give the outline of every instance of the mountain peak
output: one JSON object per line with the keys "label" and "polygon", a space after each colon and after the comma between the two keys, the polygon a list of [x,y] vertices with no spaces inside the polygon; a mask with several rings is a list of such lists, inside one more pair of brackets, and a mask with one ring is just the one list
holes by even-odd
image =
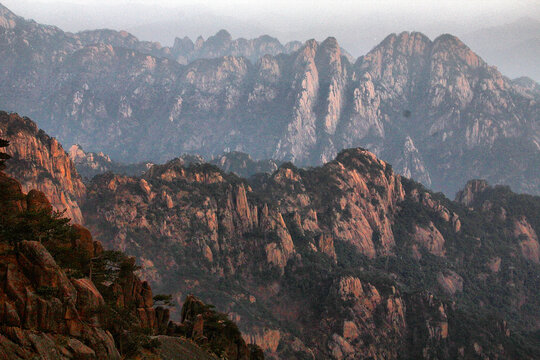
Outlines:
{"label": "mountain peak", "polygon": [[471,205],[474,201],[476,195],[480,193],[490,186],[487,181],[482,179],[474,179],[468,181],[463,189],[456,194],[455,201],[467,206]]}
{"label": "mountain peak", "polygon": [[6,7],[0,3],[0,28],[11,29],[13,29],[16,25],[18,20],[22,19],[16,15],[12,12]]}
{"label": "mountain peak", "polygon": [[232,40],[232,36],[231,35],[227,30],[223,29],[220,29],[213,37],[215,38],[224,41],[230,41]]}
{"label": "mountain peak", "polygon": [[468,48],[459,38],[451,34],[446,33],[440,35],[436,38],[435,38],[433,42],[436,43],[444,43],[442,44],[457,46],[462,47],[466,47]]}
{"label": "mountain peak", "polygon": [[337,39],[334,37],[328,37],[321,43],[321,47],[332,47],[339,48],[339,45]]}

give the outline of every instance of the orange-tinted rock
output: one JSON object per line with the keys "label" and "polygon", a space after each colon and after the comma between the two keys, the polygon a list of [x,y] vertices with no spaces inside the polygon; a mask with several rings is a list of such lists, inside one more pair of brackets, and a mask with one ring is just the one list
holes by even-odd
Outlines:
{"label": "orange-tinted rock", "polygon": [[[39,131],[36,125],[30,119],[21,117],[16,114],[9,114],[0,112],[0,131],[6,139],[10,141],[10,146],[5,149],[12,157],[6,171],[15,178],[21,182],[24,191],[29,193],[32,199],[37,195],[35,205],[39,207],[49,202],[55,210],[64,211],[66,216],[72,219],[76,223],[82,223],[82,215],[79,204],[85,194],[86,189],[72,162],[56,139],[50,137],[44,133]],[[30,194],[32,189],[36,189],[46,195]]]}
{"label": "orange-tinted rock", "polygon": [[514,236],[520,241],[519,244],[521,251],[523,257],[535,263],[540,263],[540,245],[538,240],[538,236],[534,230],[528,222],[526,218],[522,217],[514,222]]}
{"label": "orange-tinted rock", "polygon": [[93,257],[97,255],[95,252],[95,243],[89,230],[80,225],[76,224],[73,227],[77,233],[77,237],[74,241],[73,248],[81,250],[90,257]]}
{"label": "orange-tinted rock", "polygon": [[27,209],[31,211],[45,211],[50,213],[52,210],[52,206],[46,196],[43,192],[32,189],[28,193],[26,197],[27,205]]}
{"label": "orange-tinted rock", "polygon": [[456,273],[452,271],[448,270],[445,274],[439,273],[437,277],[437,281],[444,291],[449,295],[453,295],[457,292],[461,292],[463,289],[463,279]]}
{"label": "orange-tinted rock", "polygon": [[426,227],[415,225],[415,232],[413,235],[416,242],[422,246],[432,254],[438,256],[445,256],[445,250],[444,246],[445,240],[442,235],[431,221]]}
{"label": "orange-tinted rock", "polygon": [[96,308],[104,304],[104,300],[102,296],[96,288],[92,281],[88,279],[84,278],[82,279],[73,279],[71,280],[76,289],[77,293],[77,307],[83,315],[88,315]]}

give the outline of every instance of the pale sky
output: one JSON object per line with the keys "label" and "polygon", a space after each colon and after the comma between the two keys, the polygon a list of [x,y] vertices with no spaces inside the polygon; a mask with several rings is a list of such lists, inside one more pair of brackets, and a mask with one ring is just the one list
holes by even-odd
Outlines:
{"label": "pale sky", "polygon": [[415,1],[385,0],[264,0],[202,0],[198,1],[176,0],[0,0],[2,4],[17,14],[44,23],[58,26],[67,31],[101,28],[124,29],[145,40],[159,41],[166,45],[171,45],[175,36],[196,38],[199,34],[206,38],[223,28],[229,30],[233,37],[254,37],[264,34],[275,36],[284,42],[292,40],[304,41],[310,38],[321,40],[329,36],[335,36],[343,47],[356,56],[362,55],[391,32],[412,31],[422,31],[432,38],[444,32],[460,35],[482,28],[508,23],[525,16],[540,20],[540,0],[419,0]]}

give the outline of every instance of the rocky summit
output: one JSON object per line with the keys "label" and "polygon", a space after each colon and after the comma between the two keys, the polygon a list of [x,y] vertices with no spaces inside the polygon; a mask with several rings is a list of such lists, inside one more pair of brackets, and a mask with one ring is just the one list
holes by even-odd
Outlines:
{"label": "rocky summit", "polygon": [[[540,351],[535,341],[540,327],[538,315],[540,203],[539,197],[515,194],[506,186],[491,186],[484,180],[471,180],[453,201],[395,173],[390,165],[362,147],[341,151],[335,159],[320,167],[302,169],[285,162],[270,174],[259,174],[246,180],[195,157],[181,157],[162,165],[154,165],[141,176],[118,175],[111,172],[96,176],[87,184],[80,208],[86,225],[107,251],[83,228],[70,224],[49,204],[44,194],[34,190],[24,195],[15,181],[5,176],[2,188],[16,202],[6,203],[0,237],[5,243],[6,268],[21,266],[20,275],[6,275],[6,281],[23,281],[36,296],[58,297],[59,281],[77,284],[90,281],[110,308],[100,308],[105,318],[99,318],[101,328],[109,331],[118,354],[133,348],[165,358],[171,354],[197,354],[193,358],[224,354],[240,359],[277,358],[335,359],[472,358],[535,359]],[[50,138],[29,120],[10,114],[29,136],[13,136],[9,147],[24,148]],[[76,339],[97,354],[92,335],[24,325],[13,325],[24,330]],[[15,338],[4,328],[7,355],[19,348],[42,355],[44,350],[29,347],[23,338]],[[241,154],[228,154],[217,161],[243,170],[255,165]],[[45,169],[29,173],[29,184],[49,177]],[[140,328],[150,328],[151,338],[124,336],[126,330],[140,335]],[[41,262],[56,270],[25,270],[25,266]],[[133,312],[133,319],[120,327],[116,326],[124,311]],[[44,259],[28,254],[29,245],[41,247]],[[8,306],[17,306],[16,293],[6,290]],[[54,349],[58,353],[81,351],[63,345]],[[27,168],[37,168],[38,157],[31,157]],[[81,299],[81,314],[93,314]],[[15,158],[7,160],[8,167],[21,161]],[[65,151],[60,158],[73,166]],[[166,304],[184,304],[181,311]],[[147,283],[140,280],[132,273],[137,270]],[[58,181],[58,190],[71,183]],[[204,303],[214,303],[220,313]],[[17,313],[20,320],[28,313]],[[132,259],[116,251],[125,251]],[[58,191],[45,186],[44,191]],[[74,169],[73,178],[80,178]]]}
{"label": "rocky summit", "polygon": [[[240,360],[264,360],[262,350],[254,345],[247,345],[235,324],[224,315],[191,295],[183,302],[181,322],[170,321],[171,296],[159,294],[154,297],[150,285],[135,274],[138,268],[135,259],[117,251],[105,250],[100,242],[95,240],[87,229],[78,224],[69,224],[70,219],[63,217],[63,212],[55,211],[44,193],[34,189],[24,194],[21,184],[0,170],[0,358],[5,359],[43,359],[47,360],[70,359],[217,359],[217,356]],[[48,178],[39,172],[30,172],[26,177],[41,180]],[[51,140],[42,133],[35,134],[34,141]],[[34,164],[43,159],[30,156],[28,162]],[[2,169],[7,156],[2,151]],[[45,186],[44,190],[56,193],[54,189]],[[2,139],[2,149],[10,143]],[[16,137],[11,141],[22,142],[21,137]],[[24,127],[34,124],[27,120]],[[67,182],[58,182],[59,187]]]}
{"label": "rocky summit", "polygon": [[36,189],[46,194],[54,209],[60,211],[65,211],[65,216],[70,218],[76,223],[83,223],[79,202],[85,197],[86,188],[73,163],[67,155],[61,145],[56,139],[49,136],[37,128],[36,124],[27,118],[23,118],[15,114],[9,114],[0,110],[0,137],[11,142],[6,152],[12,157],[6,170],[8,174],[19,180],[25,192]]}
{"label": "rocky summit", "polygon": [[525,77],[511,81],[449,33],[431,40],[419,32],[392,34],[364,56],[353,60],[333,38],[283,45],[271,37],[236,39],[223,30],[205,40],[177,39],[172,47],[139,40],[125,31],[93,30],[72,34],[19,17],[0,4],[0,108],[30,115],[39,125],[17,113],[0,111],[0,359],[219,359],[242,360],[281,359],[540,359],[540,172],[539,84]]}
{"label": "rocky summit", "polygon": [[88,151],[108,153],[116,162],[165,162],[183,153],[198,154],[208,158],[232,151],[243,151],[257,160],[291,161],[300,166],[322,164],[334,158],[341,149],[362,146],[395,166],[397,172],[422,182],[426,186],[451,196],[470,178],[484,178],[495,184],[507,184],[517,191],[540,195],[539,104],[538,84],[522,79],[512,81],[486,63],[455,36],[443,35],[432,40],[419,33],[392,34],[367,54],[355,60],[346,55],[334,37],[320,42],[311,40],[289,49],[266,37],[253,40],[233,40],[225,30],[205,40],[177,40],[173,48],[162,49],[159,45],[140,41],[126,32],[94,31],[73,34],[25,20],[3,8],[0,21],[1,59],[0,79],[4,85],[0,91],[0,108],[27,114],[64,144],[79,144]]}
{"label": "rocky summit", "polygon": [[539,328],[537,283],[540,270],[538,261],[539,197],[513,194],[509,189],[471,183],[458,196],[459,202],[452,202],[440,194],[431,193],[419,184],[395,174],[390,166],[366,150],[357,148],[343,151],[332,161],[321,167],[303,170],[289,163],[281,166],[273,174],[255,176],[248,181],[208,164],[185,165],[177,160],[154,167],[140,178],[108,174],[97,176],[90,183],[83,211],[87,224],[98,237],[113,239],[112,247],[121,249],[140,258],[144,275],[158,290],[172,293],[177,300],[191,292],[215,304],[238,322],[241,331],[264,350],[269,358],[347,359],[382,358],[534,358],[539,350],[533,345]]}

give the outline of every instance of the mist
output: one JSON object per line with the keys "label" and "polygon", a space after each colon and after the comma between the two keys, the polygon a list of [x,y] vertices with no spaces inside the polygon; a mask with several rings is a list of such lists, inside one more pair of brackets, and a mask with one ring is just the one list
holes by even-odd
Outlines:
{"label": "mist", "polygon": [[[432,38],[444,33],[451,33],[477,46],[475,50],[489,62],[500,67],[503,72],[511,77],[527,75],[539,81],[540,71],[536,63],[540,40],[540,2],[532,0],[510,1],[505,0],[407,1],[388,0],[374,1],[359,0],[311,1],[303,0],[289,1],[279,0],[268,2],[239,0],[203,1],[169,0],[158,1],[144,0],[89,1],[75,0],[4,0],[3,4],[20,16],[33,19],[38,22],[57,26],[66,31],[76,32],[89,29],[108,28],[118,30],[126,30],[143,40],[158,41],[163,45],[172,46],[175,37],[206,38],[222,29],[228,30],[234,38],[240,37],[251,38],[266,34],[276,37],[283,43],[294,40],[304,41],[312,38],[323,40],[330,35],[336,37],[343,48],[356,57],[363,55],[385,38],[389,33],[407,31],[420,31]],[[504,44],[484,34],[495,28],[508,34],[508,26],[525,22],[532,26],[510,30],[511,37],[518,36],[517,46],[514,38],[507,47],[523,49],[524,65],[514,65],[516,59],[509,59]]]}

